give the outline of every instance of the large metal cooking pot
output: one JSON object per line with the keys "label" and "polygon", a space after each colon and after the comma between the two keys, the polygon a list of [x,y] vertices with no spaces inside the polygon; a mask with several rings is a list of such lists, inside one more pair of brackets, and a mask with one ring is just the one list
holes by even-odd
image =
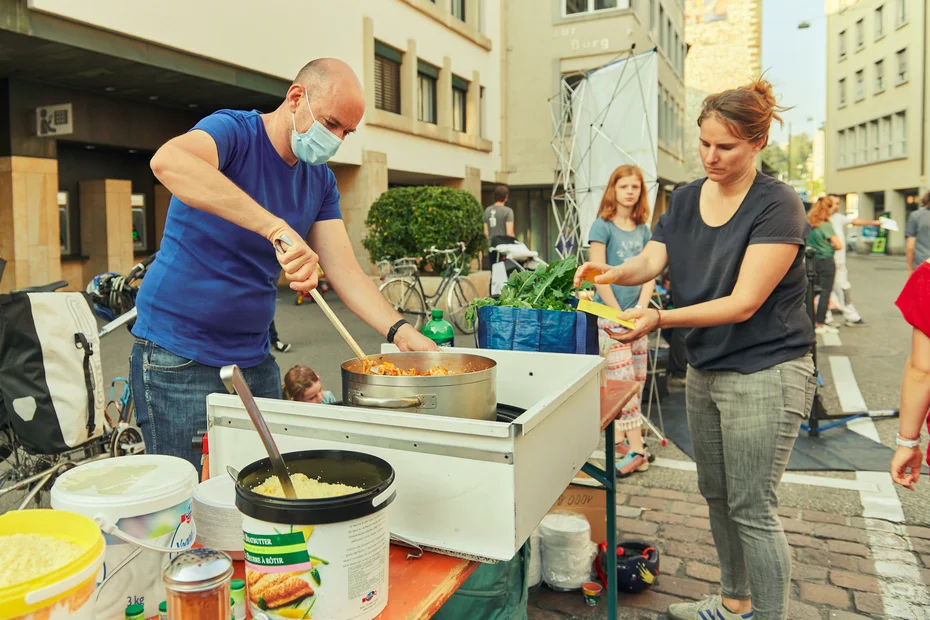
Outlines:
{"label": "large metal cooking pot", "polygon": [[441,352],[414,352],[369,356],[375,366],[383,362],[391,362],[401,369],[415,369],[424,372],[440,364],[456,374],[441,376],[387,376],[363,373],[363,362],[355,358],[341,365],[343,404],[351,406],[378,408],[413,413],[491,421],[496,420],[496,361],[476,355]]}

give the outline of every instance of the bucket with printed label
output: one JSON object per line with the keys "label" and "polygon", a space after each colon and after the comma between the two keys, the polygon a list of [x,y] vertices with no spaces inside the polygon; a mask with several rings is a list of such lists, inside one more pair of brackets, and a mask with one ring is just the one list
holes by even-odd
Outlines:
{"label": "bucket with printed label", "polygon": [[246,602],[253,616],[276,620],[311,617],[315,620],[371,620],[383,611],[387,603],[390,532],[386,509],[395,497],[393,468],[384,460],[367,454],[338,450],[318,450],[283,454],[291,477],[299,473],[320,482],[358,487],[360,491],[341,496],[312,499],[288,499],[257,494],[253,489],[273,476],[268,458],[256,462],[241,470],[236,487],[236,504],[242,515],[247,591]]}
{"label": "bucket with printed label", "polygon": [[146,618],[158,617],[158,604],[166,597],[161,573],[173,555],[191,548],[196,536],[192,515],[192,498],[198,482],[195,468],[182,458],[158,455],[137,455],[106,459],[81,465],[60,476],[51,490],[51,503],[53,508],[82,514],[92,518],[103,532],[106,542],[105,562],[97,578],[98,586],[95,617],[99,620],[124,620],[127,605],[144,604]]}
{"label": "bucket with printed label", "polygon": [[13,618],[17,620],[95,620],[94,595],[96,588],[96,576],[102,564],[104,555],[104,541],[96,524],[90,519],[79,514],[45,509],[36,510],[12,511],[0,516],[0,534],[3,562],[0,566],[0,618]]}

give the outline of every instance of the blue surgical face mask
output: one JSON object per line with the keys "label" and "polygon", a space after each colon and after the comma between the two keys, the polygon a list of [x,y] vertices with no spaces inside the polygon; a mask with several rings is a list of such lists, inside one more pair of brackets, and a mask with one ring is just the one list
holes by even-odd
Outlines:
{"label": "blue surgical face mask", "polygon": [[301,161],[313,165],[323,164],[333,157],[343,141],[337,137],[314,117],[308,96],[305,91],[308,106],[313,122],[310,128],[305,133],[299,133],[296,128],[296,117],[292,112],[292,121],[294,125],[291,138],[291,146],[295,156]]}

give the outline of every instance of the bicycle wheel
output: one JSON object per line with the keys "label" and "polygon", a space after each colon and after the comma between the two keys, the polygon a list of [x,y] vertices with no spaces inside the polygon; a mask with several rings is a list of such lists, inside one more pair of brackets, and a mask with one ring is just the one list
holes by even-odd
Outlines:
{"label": "bicycle wheel", "polygon": [[402,279],[392,279],[382,285],[379,289],[390,304],[419,332],[426,314],[426,304],[421,294],[413,282]]}
{"label": "bicycle wheel", "polygon": [[471,303],[479,296],[476,288],[468,278],[464,277],[457,277],[450,288],[447,299],[447,309],[452,323],[464,334],[473,334],[475,330],[475,324],[469,326],[464,318]]}

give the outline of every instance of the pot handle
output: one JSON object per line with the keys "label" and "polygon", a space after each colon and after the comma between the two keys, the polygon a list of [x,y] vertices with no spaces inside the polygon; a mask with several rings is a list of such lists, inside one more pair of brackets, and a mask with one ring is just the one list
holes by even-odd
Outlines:
{"label": "pot handle", "polygon": [[365,407],[385,408],[394,409],[405,409],[419,407],[423,405],[422,399],[418,397],[395,397],[391,398],[364,396],[360,394],[353,394],[349,397],[353,405]]}

